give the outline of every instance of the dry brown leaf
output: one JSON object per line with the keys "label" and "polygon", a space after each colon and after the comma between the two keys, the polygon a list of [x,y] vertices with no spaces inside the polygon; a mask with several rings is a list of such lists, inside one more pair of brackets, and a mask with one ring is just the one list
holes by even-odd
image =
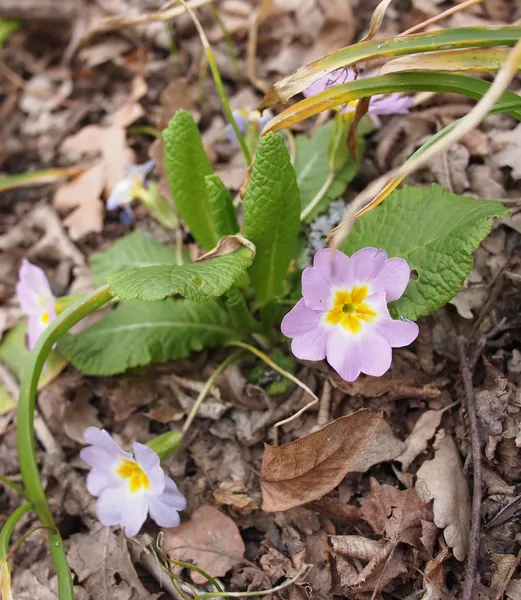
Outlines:
{"label": "dry brown leaf", "polygon": [[521,179],[521,123],[513,130],[504,131],[500,130],[494,130],[489,133],[494,148],[496,152],[493,156],[493,162],[498,167],[509,167],[512,169],[511,176],[516,180]]}
{"label": "dry brown leaf", "polygon": [[239,515],[248,515],[253,513],[259,508],[253,499],[248,496],[248,490],[244,483],[239,481],[220,482],[220,486],[211,493],[218,506],[227,506],[232,514]]}
{"label": "dry brown leaf", "polygon": [[356,558],[365,562],[369,562],[374,555],[378,552],[386,545],[384,541],[369,539],[363,536],[355,535],[332,535],[329,539],[333,552],[352,558]]}
{"label": "dry brown leaf", "polygon": [[84,433],[86,428],[90,426],[101,428],[104,426],[97,417],[98,411],[89,401],[90,394],[80,394],[77,398],[66,407],[63,416],[63,430],[68,437],[80,444],[84,444]]}
{"label": "dry brown leaf", "polygon": [[386,421],[381,419],[379,426],[361,452],[355,457],[349,471],[365,473],[373,466],[380,463],[392,460],[402,453],[404,449],[404,443],[395,437],[390,426]]}
{"label": "dry brown leaf", "polygon": [[521,600],[521,580],[517,579],[513,579],[509,581],[506,590],[506,595],[509,599],[514,600]]}
{"label": "dry brown leaf", "polygon": [[496,598],[503,598],[507,586],[519,564],[521,556],[517,556],[509,554],[492,554],[491,557],[496,569],[492,576],[491,587],[494,591]]}
{"label": "dry brown leaf", "polygon": [[61,212],[66,212],[83,204],[90,204],[99,200],[104,187],[104,180],[105,180],[103,164],[100,163],[92,167],[81,174],[77,177],[59,187],[54,197],[53,202],[54,208]]}
{"label": "dry brown leaf", "polygon": [[461,467],[459,454],[454,439],[449,435],[445,434],[437,439],[435,445],[436,451],[433,459],[424,463],[418,471],[417,476],[416,489],[418,496],[426,502],[433,500],[433,506],[434,522],[439,528],[444,529],[444,536],[447,543],[453,550],[455,558],[460,561],[464,560],[467,551],[470,528],[470,513],[471,509],[468,485]]}
{"label": "dry brown leaf", "polygon": [[234,253],[241,248],[246,247],[250,249],[255,257],[256,250],[255,245],[250,241],[238,233],[234,235],[227,235],[222,237],[218,242],[217,246],[208,252],[198,258],[195,262],[199,262]]}
{"label": "dry brown leaf", "polygon": [[361,395],[369,398],[373,398],[385,396],[388,401],[400,399],[416,398],[423,399],[436,399],[442,394],[438,388],[431,384],[419,386],[411,379],[392,379],[369,377],[362,377],[354,382],[347,382],[337,375],[333,374],[331,381],[334,387],[350,395]]}
{"label": "dry brown leaf", "polygon": [[126,132],[124,128],[116,125],[105,129],[100,137],[100,145],[105,171],[105,192],[108,196],[114,187],[125,175],[125,165],[130,164],[135,162],[135,153],[127,146],[126,139]]}
{"label": "dry brown leaf", "polygon": [[[431,519],[432,515],[430,507],[421,500],[414,489],[399,490],[387,484],[382,485],[375,479],[371,477],[371,493],[362,500],[362,518],[368,522],[376,533],[383,535],[395,543],[402,541],[410,543],[421,536],[421,528],[422,521]],[[415,529],[413,537],[407,530]]]}
{"label": "dry brown leaf", "polygon": [[395,459],[402,463],[402,469],[406,471],[415,458],[427,448],[428,442],[434,435],[441,421],[443,411],[429,410],[422,414],[416,423],[411,433],[405,441],[405,450]]}
{"label": "dry brown leaf", "polygon": [[[243,561],[245,547],[238,528],[232,519],[217,509],[211,506],[203,505],[193,513],[190,521],[174,528],[164,530],[164,548],[171,560],[179,560],[192,562],[213,577],[223,576],[234,566]],[[197,584],[206,583],[206,578],[195,571],[191,571],[192,580]]]}
{"label": "dry brown leaf", "polygon": [[425,593],[421,600],[449,600],[451,597],[445,583],[445,576],[442,564],[447,557],[448,553],[448,548],[444,545],[439,554],[433,559],[426,564],[424,572],[424,583]]}
{"label": "dry brown leaf", "polygon": [[262,463],[260,480],[263,497],[262,509],[268,512],[284,511],[320,498],[337,486],[351,469],[351,465],[365,448],[381,425],[382,418],[367,410],[361,410],[353,414],[338,419],[322,429],[298,440],[276,447],[266,445]]}
{"label": "dry brown leaf", "polygon": [[[145,112],[141,104],[137,102],[131,102],[124,105],[113,113],[110,116],[109,122],[111,127],[114,127],[123,130],[135,121],[144,116]],[[138,90],[139,94],[142,90]]]}

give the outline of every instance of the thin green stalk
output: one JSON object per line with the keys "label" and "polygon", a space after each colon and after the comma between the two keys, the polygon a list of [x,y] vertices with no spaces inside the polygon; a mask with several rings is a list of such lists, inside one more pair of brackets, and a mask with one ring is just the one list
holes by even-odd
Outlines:
{"label": "thin green stalk", "polygon": [[1,482],[15,491],[24,498],[28,500],[28,497],[24,490],[17,484],[6,477],[2,475],[0,475],[0,482]]}
{"label": "thin green stalk", "polygon": [[52,529],[49,535],[50,550],[58,576],[59,600],[74,600],[73,583],[62,539],[58,531],[41,482],[36,456],[34,433],[34,414],[38,381],[43,368],[53,346],[61,336],[86,316],[97,310],[112,298],[108,284],[76,302],[57,317],[42,334],[36,346],[30,354],[21,385],[17,416],[17,440],[20,468],[27,495],[32,503],[35,511],[43,525]]}
{"label": "thin green stalk", "polygon": [[9,517],[0,531],[0,563],[6,560],[9,550],[10,539],[16,525],[22,517],[32,506],[30,502],[27,502],[15,510]]}
{"label": "thin green stalk", "polygon": [[224,22],[217,9],[212,5],[214,4],[209,4],[208,7],[211,12],[219,25],[223,33],[224,39],[227,46],[236,76],[238,80],[241,80],[242,78],[239,66],[238,57],[234,44],[233,40]]}
{"label": "thin green stalk", "polygon": [[[198,573],[207,579],[218,591],[220,596],[224,598],[229,600],[227,595],[217,581],[200,568],[195,565],[194,564],[178,560],[171,560],[172,563],[177,565],[194,571]],[[200,596],[195,596],[194,600],[199,597]]]}
{"label": "thin green stalk", "polygon": [[223,372],[224,372],[229,365],[237,360],[244,351],[240,350],[232,354],[223,361],[214,371],[210,376],[201,390],[192,408],[182,429],[184,435],[187,431],[196,417],[201,406],[218,376]]}
{"label": "thin green stalk", "polygon": [[203,45],[217,90],[220,99],[225,113],[234,131],[239,143],[247,165],[251,164],[251,155],[243,135],[240,130],[234,117],[226,95],[220,74],[213,52],[203,28],[198,18],[194,12],[184,0],[179,0],[191,17],[195,25]]}

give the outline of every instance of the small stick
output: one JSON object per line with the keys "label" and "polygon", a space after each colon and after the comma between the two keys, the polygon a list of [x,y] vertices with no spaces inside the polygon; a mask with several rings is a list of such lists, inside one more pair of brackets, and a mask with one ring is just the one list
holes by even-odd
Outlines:
{"label": "small stick", "polygon": [[476,406],[472,378],[472,374],[466,352],[465,338],[461,337],[457,339],[461,368],[461,374],[464,387],[467,412],[469,421],[471,440],[471,450],[473,473],[473,491],[471,517],[471,529],[469,539],[469,551],[466,574],[461,600],[474,600],[473,592],[476,578],[480,539],[480,516],[481,500],[483,491],[481,453]]}
{"label": "small stick", "polygon": [[412,27],[399,35],[402,36],[411,34],[425,28],[430,25],[435,23],[455,13],[470,7],[484,0],[467,0],[459,4],[452,7],[443,12],[428,19]]}

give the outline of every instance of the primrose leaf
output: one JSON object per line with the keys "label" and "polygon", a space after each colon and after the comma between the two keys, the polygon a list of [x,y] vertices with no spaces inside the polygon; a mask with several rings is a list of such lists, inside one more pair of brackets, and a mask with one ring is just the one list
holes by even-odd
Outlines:
{"label": "primrose leaf", "polygon": [[253,250],[246,246],[242,246],[233,252],[204,261],[180,265],[160,265],[127,270],[116,274],[108,278],[112,294],[124,300],[134,300],[157,301],[176,294],[198,302],[205,302],[212,298],[221,296],[230,288],[252,263],[253,257]]}
{"label": "primrose leaf", "polygon": [[389,305],[392,316],[415,320],[440,308],[455,296],[473,267],[473,252],[490,232],[493,217],[506,217],[509,213],[500,202],[455,195],[438,185],[433,185],[429,188],[417,188],[406,186],[392,193],[384,203],[359,219],[341,249],[349,255],[361,248],[370,246],[385,249],[389,257],[401,257],[407,260],[411,269],[417,273],[417,279],[411,279],[403,297]]}
{"label": "primrose leaf", "polygon": [[[300,134],[295,137],[296,149],[295,169],[301,198],[301,210],[305,209],[321,189],[329,175],[330,169],[328,163],[328,151],[335,120],[331,120],[315,130],[312,136],[305,134]],[[340,197],[354,177],[358,169],[358,165],[351,154],[347,152],[344,164],[336,173],[331,184],[316,208],[309,213],[304,220],[304,223],[310,223],[320,214],[326,211],[330,202]],[[363,136],[370,131],[369,119],[363,119],[358,125],[359,147],[359,154],[363,155],[364,145]]]}
{"label": "primrose leaf", "polygon": [[[29,358],[30,352],[26,345],[27,323],[21,323],[8,332],[2,340],[0,344],[0,360],[16,377],[20,382],[23,375]],[[46,367],[41,373],[38,385],[39,390],[43,388],[55,379],[67,365],[67,360],[62,357],[59,353],[54,350],[52,350],[46,362]]]}
{"label": "primrose leaf", "polygon": [[212,174],[205,177],[206,186],[208,194],[213,223],[216,231],[219,237],[236,234],[239,230],[236,211],[233,205],[233,199],[228,189],[221,180],[217,174]]}
{"label": "primrose leaf", "polygon": [[134,232],[120,239],[109,249],[91,254],[89,261],[91,265],[94,283],[99,286],[105,283],[108,276],[133,267],[141,267],[157,265],[178,265],[178,253],[174,248],[158,242],[138,232]]}
{"label": "primrose leaf", "polygon": [[184,110],[178,110],[170,121],[168,127],[163,132],[165,155],[165,166],[168,184],[174,201],[184,222],[188,226],[196,240],[204,249],[209,250],[217,244],[219,238],[213,222],[205,179],[206,176],[212,174],[212,168],[204,149],[199,130],[190,113]]}
{"label": "primrose leaf", "polygon": [[256,293],[256,299],[260,304],[264,304],[282,292],[285,275],[295,247],[300,225],[300,206],[299,193],[294,170],[282,136],[270,133],[260,138],[256,153],[256,157],[244,201],[243,234],[255,245],[257,253],[250,271],[251,280]]}
{"label": "primrose leaf", "polygon": [[199,351],[206,347],[213,346],[241,337],[229,316],[214,300],[203,304],[185,300],[166,299],[153,305],[142,301],[123,302],[103,319],[78,335],[67,335],[58,342],[60,352],[69,359],[76,368],[88,375],[113,375],[134,367],[143,366],[153,362],[162,362],[186,357],[193,351]]}

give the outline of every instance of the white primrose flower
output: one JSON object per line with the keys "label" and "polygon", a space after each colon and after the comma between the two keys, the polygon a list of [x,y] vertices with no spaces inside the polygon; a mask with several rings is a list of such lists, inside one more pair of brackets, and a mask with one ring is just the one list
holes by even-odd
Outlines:
{"label": "white primrose flower", "polygon": [[80,457],[93,468],[87,476],[87,490],[94,496],[98,497],[96,508],[97,516],[104,526],[122,526],[127,536],[132,537],[138,534],[148,515],[161,527],[176,527],[181,522],[178,512],[186,508],[186,499],[179,491],[174,481],[163,472],[158,455],[150,448],[137,442],[133,444],[133,453],[122,450],[113,440],[107,431],[93,427],[85,429],[84,440],[91,445],[81,450]]}
{"label": "white primrose flower", "polygon": [[155,160],[151,160],[139,165],[125,165],[125,177],[115,185],[106,203],[107,210],[112,211],[120,207],[127,208],[135,198],[139,197],[145,185],[146,178],[155,167]]}

